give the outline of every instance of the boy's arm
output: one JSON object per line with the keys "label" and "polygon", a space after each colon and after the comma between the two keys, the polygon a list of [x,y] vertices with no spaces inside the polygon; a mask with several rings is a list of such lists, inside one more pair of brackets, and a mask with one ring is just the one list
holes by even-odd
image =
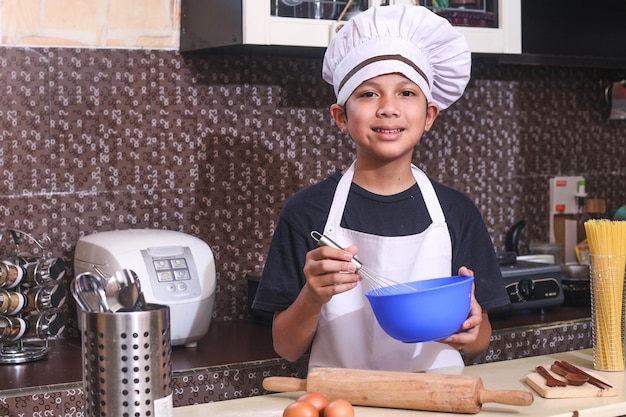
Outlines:
{"label": "boy's arm", "polygon": [[305,265],[303,270],[307,281],[294,302],[285,310],[274,314],[272,330],[274,349],[280,356],[289,361],[296,361],[309,349],[315,334],[322,306],[336,294],[350,290],[355,287],[360,279],[356,272],[356,265],[350,261],[357,250],[356,246],[340,249],[325,246],[312,250],[307,253]]}
{"label": "boy's arm", "polygon": [[314,337],[322,305],[311,300],[307,294],[310,290],[306,284],[299,295],[291,306],[285,310],[274,314],[272,329],[273,342],[274,350],[282,357],[287,360],[292,362],[298,360],[309,348]]}

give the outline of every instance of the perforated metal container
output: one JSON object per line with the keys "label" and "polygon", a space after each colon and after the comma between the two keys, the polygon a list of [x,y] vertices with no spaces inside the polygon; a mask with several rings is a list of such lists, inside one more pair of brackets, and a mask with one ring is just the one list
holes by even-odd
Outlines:
{"label": "perforated metal container", "polygon": [[85,417],[168,417],[172,415],[173,406],[171,380],[170,310],[168,306],[153,304],[147,304],[146,311],[105,313],[80,312],[84,325],[82,335],[83,369],[83,380],[85,395]]}

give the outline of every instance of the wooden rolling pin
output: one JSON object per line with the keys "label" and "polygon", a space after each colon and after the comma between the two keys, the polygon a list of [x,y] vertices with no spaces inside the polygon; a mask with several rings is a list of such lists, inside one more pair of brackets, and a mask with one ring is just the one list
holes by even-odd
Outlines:
{"label": "wooden rolling pin", "polygon": [[306,379],[287,377],[269,377],[264,379],[263,388],[269,391],[278,392],[306,391],[323,393],[332,400],[341,398],[350,402],[354,405],[460,413],[478,413],[481,409],[482,404],[490,402],[502,404],[525,406],[530,405],[534,399],[532,392],[515,390],[491,391],[483,388],[482,378],[465,375],[449,375],[331,368],[311,368]]}

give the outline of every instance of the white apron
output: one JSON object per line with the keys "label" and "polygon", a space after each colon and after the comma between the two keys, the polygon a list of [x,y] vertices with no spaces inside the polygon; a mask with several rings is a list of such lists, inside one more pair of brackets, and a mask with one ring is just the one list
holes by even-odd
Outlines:
{"label": "white apron", "polygon": [[[460,353],[447,345],[435,342],[417,343],[403,343],[388,336],[380,327],[364,294],[369,288],[360,282],[355,288],[333,297],[322,309],[310,356],[309,367],[324,367],[400,371],[419,371],[437,368],[463,365]],[[432,223],[424,232],[416,235],[393,237],[372,235],[341,228],[340,224],[353,178],[354,162],[342,177],[336,189],[324,233],[344,248],[355,243],[359,249],[357,257],[368,269],[393,280],[405,282],[451,275],[451,242],[445,218],[432,184],[423,172],[412,164],[412,172],[424,198]]]}

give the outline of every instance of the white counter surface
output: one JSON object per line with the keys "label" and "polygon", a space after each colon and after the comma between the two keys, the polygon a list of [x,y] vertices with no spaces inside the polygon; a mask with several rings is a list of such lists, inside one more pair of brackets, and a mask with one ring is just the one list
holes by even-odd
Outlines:
{"label": "white counter surface", "polygon": [[[593,358],[591,349],[581,351],[569,352],[470,366],[464,368],[443,370],[437,373],[473,375],[481,377],[485,388],[489,390],[525,390],[533,392],[535,400],[531,406],[513,406],[488,403],[483,405],[481,412],[477,415],[488,417],[574,417],[597,417],[626,416],[626,372],[602,372],[593,370]],[[565,360],[594,374],[610,383],[616,390],[618,396],[564,399],[546,399],[541,397],[525,383],[526,377],[538,365],[549,365],[556,360]],[[174,408],[174,417],[204,417],[209,416],[232,417],[281,417],[283,409],[302,392],[267,395]],[[469,414],[457,414],[385,408],[363,407],[355,406],[355,417],[381,417],[466,416]]]}

